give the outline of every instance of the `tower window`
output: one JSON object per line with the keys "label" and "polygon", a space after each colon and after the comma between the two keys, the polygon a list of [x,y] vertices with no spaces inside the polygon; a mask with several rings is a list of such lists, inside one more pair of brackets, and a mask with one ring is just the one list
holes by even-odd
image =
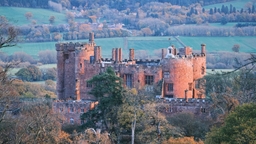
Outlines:
{"label": "tower window", "polygon": [[64,54],[64,59],[66,59],[64,60],[69,59],[69,54]]}
{"label": "tower window", "polygon": [[80,68],[82,68],[82,63],[80,63]]}
{"label": "tower window", "polygon": [[70,124],[74,124],[74,119],[72,118],[70,118]]}
{"label": "tower window", "polygon": [[164,78],[169,78],[170,76],[170,72],[164,72]]}
{"label": "tower window", "polygon": [[152,76],[146,75],[145,78],[145,84],[148,85],[153,85],[154,79],[154,77]]}
{"label": "tower window", "polygon": [[74,113],[72,112],[74,112],[74,108],[72,106],[70,109],[70,112]]}
{"label": "tower window", "polygon": [[128,88],[132,88],[132,74],[125,74],[126,82],[125,83]]}
{"label": "tower window", "polygon": [[195,83],[195,88],[200,88],[200,80],[196,80]]}
{"label": "tower window", "polygon": [[190,90],[192,90],[192,83],[188,83],[189,89]]}
{"label": "tower window", "polygon": [[205,74],[205,69],[202,65],[201,72],[202,75]]}
{"label": "tower window", "polygon": [[91,88],[92,86],[92,84],[88,82],[86,83],[86,87]]}
{"label": "tower window", "polygon": [[168,83],[167,88],[169,92],[172,92],[173,90],[173,83]]}

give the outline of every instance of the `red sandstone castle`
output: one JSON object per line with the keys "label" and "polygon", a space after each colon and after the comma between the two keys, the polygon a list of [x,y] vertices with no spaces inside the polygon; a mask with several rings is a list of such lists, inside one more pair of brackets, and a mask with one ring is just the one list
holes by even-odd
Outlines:
{"label": "red sandstone castle", "polygon": [[192,48],[186,47],[177,49],[173,46],[169,47],[166,49],[162,49],[162,60],[136,60],[134,48],[129,50],[129,59],[122,59],[123,55],[121,48],[112,48],[112,59],[104,59],[101,55],[101,47],[96,45],[94,41],[94,34],[90,32],[89,43],[60,43],[56,44],[57,56],[57,68],[58,72],[57,85],[57,91],[58,99],[62,100],[66,100],[70,99],[75,100],[96,100],[92,95],[88,94],[92,86],[86,82],[100,72],[104,72],[107,67],[112,67],[115,71],[117,75],[123,78],[125,88],[134,88],[139,89],[144,88],[147,90],[152,90],[155,83],[162,82],[162,97],[175,98],[203,98],[205,97],[203,88],[200,83],[201,83],[200,79],[206,74],[206,52],[204,43],[201,46],[201,53],[197,54],[192,53]]}

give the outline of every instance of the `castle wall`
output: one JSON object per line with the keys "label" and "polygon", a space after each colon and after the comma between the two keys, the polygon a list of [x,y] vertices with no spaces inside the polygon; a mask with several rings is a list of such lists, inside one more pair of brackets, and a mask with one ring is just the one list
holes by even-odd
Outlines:
{"label": "castle wall", "polygon": [[79,101],[81,102],[75,101],[54,101],[53,104],[53,108],[54,112],[55,112],[59,113],[63,115],[63,122],[61,123],[76,124],[83,124],[84,121],[81,120],[80,117],[83,113],[85,113],[90,109],[94,102],[87,102]]}

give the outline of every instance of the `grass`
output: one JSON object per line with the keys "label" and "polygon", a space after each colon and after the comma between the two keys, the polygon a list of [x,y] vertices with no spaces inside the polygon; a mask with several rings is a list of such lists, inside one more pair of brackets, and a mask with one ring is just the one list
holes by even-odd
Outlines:
{"label": "grass", "polygon": [[240,51],[243,52],[252,53],[256,53],[256,41],[255,37],[184,37],[180,36],[180,40],[184,42],[187,45],[193,47],[196,51],[199,47],[200,50],[200,44],[204,43],[205,44],[206,44],[207,51],[211,52],[218,51],[232,51],[232,48],[234,44],[239,44],[240,46]]}
{"label": "grass", "polygon": [[[129,37],[127,38],[128,44],[126,49],[124,43],[125,39],[123,38],[105,38],[95,39],[96,44],[102,47],[102,55],[105,57],[111,57],[111,52],[112,48],[120,48],[118,47],[124,48],[123,51],[124,54],[127,53],[129,48],[133,48],[136,50],[147,50],[149,54],[153,54],[153,50],[156,49],[165,48],[172,44],[179,46],[179,44],[175,41],[171,41],[167,40],[171,37]],[[2,51],[10,55],[18,51],[21,51],[33,56],[33,57],[37,57],[39,51],[48,50],[55,50],[55,44],[58,42],[42,42],[40,43],[21,43],[16,46],[17,47],[8,48],[4,48],[0,51]],[[76,41],[72,41],[75,42],[86,42],[89,40],[78,40]],[[69,42],[71,41],[66,41]]]}
{"label": "grass", "polygon": [[[35,20],[37,23],[38,24],[49,24],[49,20],[50,16],[55,16],[55,25],[60,24],[66,23],[66,19],[65,14],[61,13],[59,13],[49,10],[44,9],[28,8],[10,7],[0,7],[0,15],[2,15],[6,17],[9,21],[11,23],[18,26],[27,25],[31,24],[31,20]],[[31,12],[33,15],[33,16],[30,21],[26,19],[25,15],[27,12]]]}
{"label": "grass", "polygon": [[229,7],[231,3],[233,7],[236,7],[236,10],[240,10],[241,8],[245,8],[246,3],[253,1],[251,0],[235,0],[233,1],[222,3],[221,3],[210,5],[204,6],[205,9],[210,9],[216,7],[216,8],[220,8],[223,6],[221,5],[228,6]]}
{"label": "grass", "polygon": [[230,72],[234,70],[235,69],[217,69],[211,70],[213,69],[207,69],[206,72],[207,75],[211,74],[222,73]]}
{"label": "grass", "polygon": [[[105,38],[95,39],[96,44],[102,47],[102,53],[103,57],[111,58],[111,52],[112,48],[119,48],[119,47],[123,48],[124,58],[128,58],[128,49],[133,48],[136,50],[146,50],[151,55],[155,54],[152,52],[157,49],[166,48],[172,44],[176,46],[176,47],[180,47],[180,44],[175,41],[171,41],[167,40],[171,37],[128,37],[127,40],[128,44],[129,45],[125,46],[125,38]],[[205,43],[207,47],[207,51],[211,52],[218,51],[230,51],[234,44],[240,44],[240,52],[256,53],[256,42],[255,37],[186,37],[180,36],[179,38],[188,46],[192,47],[195,50],[200,50],[200,44]],[[10,55],[18,51],[22,51],[31,55],[34,57],[38,57],[38,52],[46,49],[51,50],[55,50],[55,42],[43,42],[41,43],[22,43],[15,47],[8,48],[4,48],[0,50]],[[78,42],[86,42],[89,40],[80,40]],[[77,42],[76,40],[72,42]]]}

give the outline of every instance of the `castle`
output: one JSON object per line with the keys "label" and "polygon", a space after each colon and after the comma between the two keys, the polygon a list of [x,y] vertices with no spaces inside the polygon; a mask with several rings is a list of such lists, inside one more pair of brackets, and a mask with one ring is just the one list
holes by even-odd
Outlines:
{"label": "castle", "polygon": [[94,41],[94,34],[90,33],[88,43],[56,43],[57,57],[57,95],[59,100],[63,100],[92,101],[96,100],[94,96],[88,93],[93,86],[86,82],[97,74],[105,71],[107,67],[112,67],[117,75],[123,79],[125,87],[129,89],[132,88],[140,89],[145,88],[145,90],[153,90],[153,85],[160,82],[162,85],[162,92],[160,97],[174,99],[186,99],[187,103],[189,99],[200,99],[205,98],[204,89],[202,85],[203,81],[201,79],[206,73],[206,49],[204,44],[201,44],[201,53],[197,54],[192,52],[192,48],[188,47],[180,48],[178,49],[173,46],[171,46],[166,49],[162,49],[162,58],[158,60],[137,60],[135,57],[135,49],[129,49],[129,59],[123,59],[122,48],[112,48],[112,58],[110,59],[101,57],[101,47],[96,45]]}

